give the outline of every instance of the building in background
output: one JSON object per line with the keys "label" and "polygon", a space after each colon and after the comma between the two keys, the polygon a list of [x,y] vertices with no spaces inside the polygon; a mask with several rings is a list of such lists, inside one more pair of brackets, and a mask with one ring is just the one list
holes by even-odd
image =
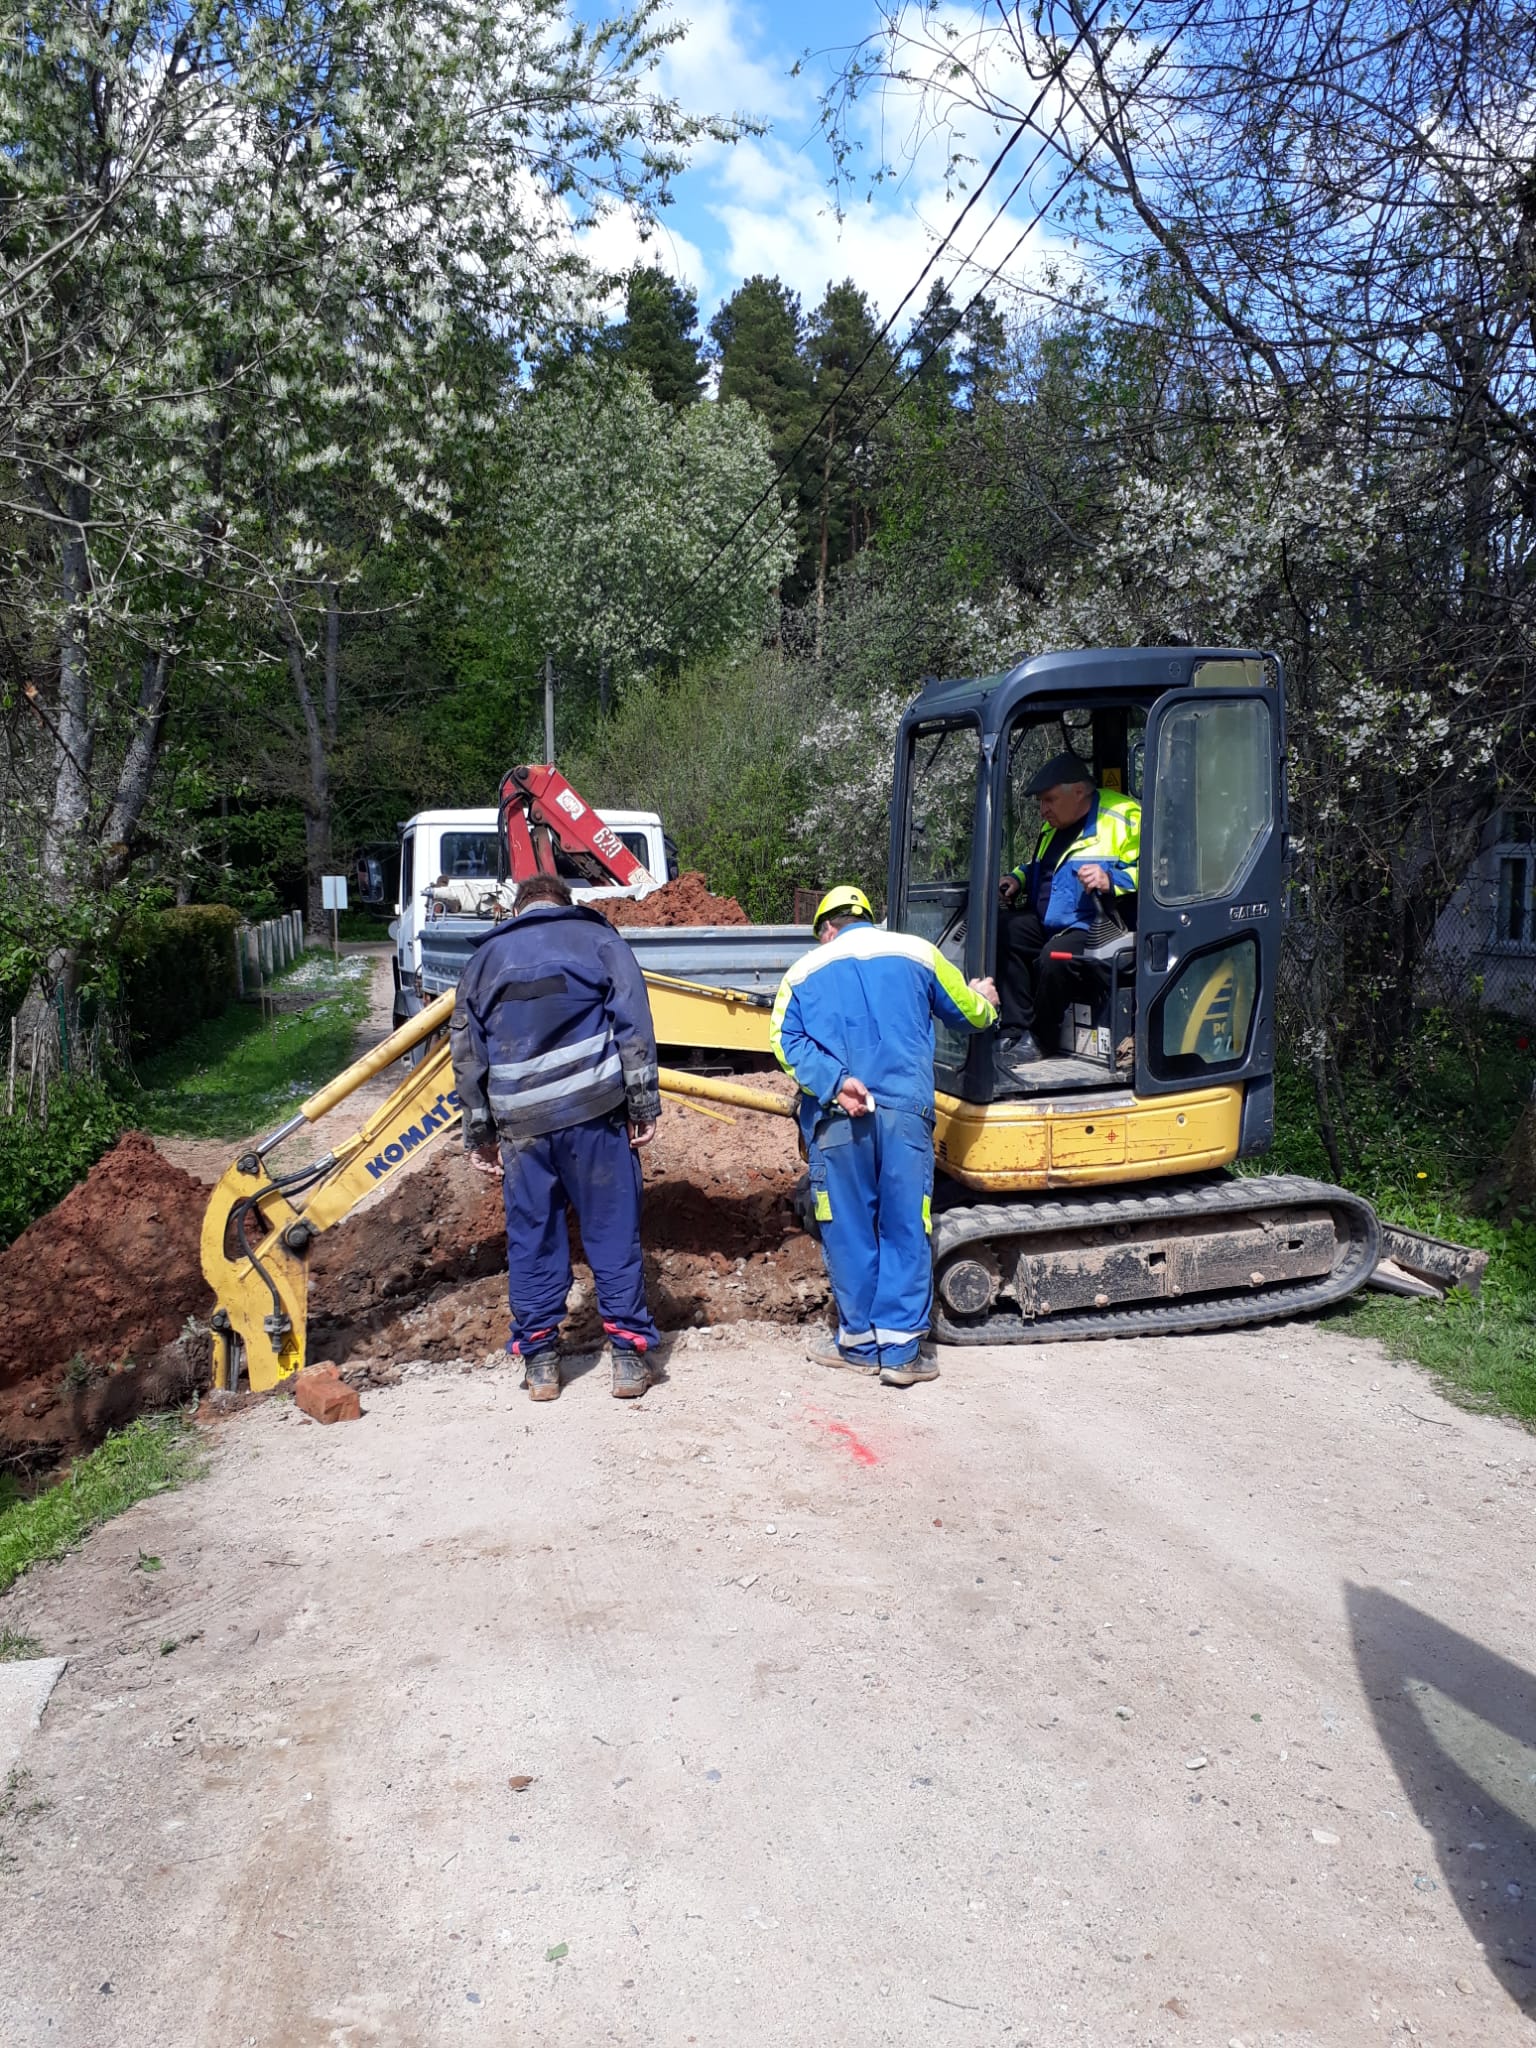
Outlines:
{"label": "building in background", "polygon": [[1427,979],[1444,986],[1425,988],[1430,1001],[1454,994],[1475,999],[1484,1007],[1536,1021],[1536,807],[1506,807],[1493,815],[1484,831],[1480,849],[1436,923]]}

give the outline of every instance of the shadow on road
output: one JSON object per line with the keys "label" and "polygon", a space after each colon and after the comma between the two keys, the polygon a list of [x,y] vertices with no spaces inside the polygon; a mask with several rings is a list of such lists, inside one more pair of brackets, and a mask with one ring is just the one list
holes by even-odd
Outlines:
{"label": "shadow on road", "polygon": [[[1349,1584],[1345,1591],[1356,1660],[1380,1737],[1418,1817],[1434,1838],[1442,1883],[1485,1953],[1486,1961],[1512,1998],[1536,2018],[1536,1681],[1530,1673],[1387,1593]],[[1433,1889],[1436,1879],[1423,1872],[1413,1880],[1422,1891]]]}

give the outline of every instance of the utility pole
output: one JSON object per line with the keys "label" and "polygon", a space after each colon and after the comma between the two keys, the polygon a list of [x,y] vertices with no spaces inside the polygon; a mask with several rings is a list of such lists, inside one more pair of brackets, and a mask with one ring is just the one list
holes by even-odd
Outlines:
{"label": "utility pole", "polygon": [[547,651],[544,666],[544,712],[545,734],[545,761],[552,766],[554,762],[554,705],[552,656]]}

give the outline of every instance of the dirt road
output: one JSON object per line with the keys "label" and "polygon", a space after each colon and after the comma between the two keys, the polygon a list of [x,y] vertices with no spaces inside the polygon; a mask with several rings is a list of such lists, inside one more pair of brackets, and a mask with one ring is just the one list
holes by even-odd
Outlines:
{"label": "dirt road", "polygon": [[1416,1372],[1319,1330],[951,1356],[941,1382],[902,1395],[809,1366],[787,1330],[682,1336],[666,1383],[631,1408],[591,1374],[535,1410],[503,1371],[435,1369],[366,1396],[363,1422],[325,1431],[275,1402],[219,1426],[206,1480],[134,1511],[8,1599],[5,1619],[70,1658],[0,1828],[0,2038],[17,2048],[502,2044],[1041,2044],[1492,2048],[1531,2041],[1536,1968],[1536,1716],[1530,1624],[1536,1443],[1513,1427],[1448,1408]]}

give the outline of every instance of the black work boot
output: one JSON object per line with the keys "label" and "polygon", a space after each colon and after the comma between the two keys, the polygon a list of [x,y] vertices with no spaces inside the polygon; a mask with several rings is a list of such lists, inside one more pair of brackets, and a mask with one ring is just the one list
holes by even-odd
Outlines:
{"label": "black work boot", "polygon": [[1041,1062],[1046,1056],[1031,1031],[1026,1029],[1000,1036],[997,1051],[999,1064],[1006,1069],[1016,1069]]}
{"label": "black work boot", "polygon": [[650,1371],[643,1354],[630,1349],[615,1349],[612,1354],[612,1395],[620,1399],[637,1399],[644,1395],[650,1383]]}
{"label": "black work boot", "polygon": [[558,1353],[552,1348],[526,1358],[524,1383],[534,1402],[553,1401],[559,1397],[562,1387],[561,1369]]}

